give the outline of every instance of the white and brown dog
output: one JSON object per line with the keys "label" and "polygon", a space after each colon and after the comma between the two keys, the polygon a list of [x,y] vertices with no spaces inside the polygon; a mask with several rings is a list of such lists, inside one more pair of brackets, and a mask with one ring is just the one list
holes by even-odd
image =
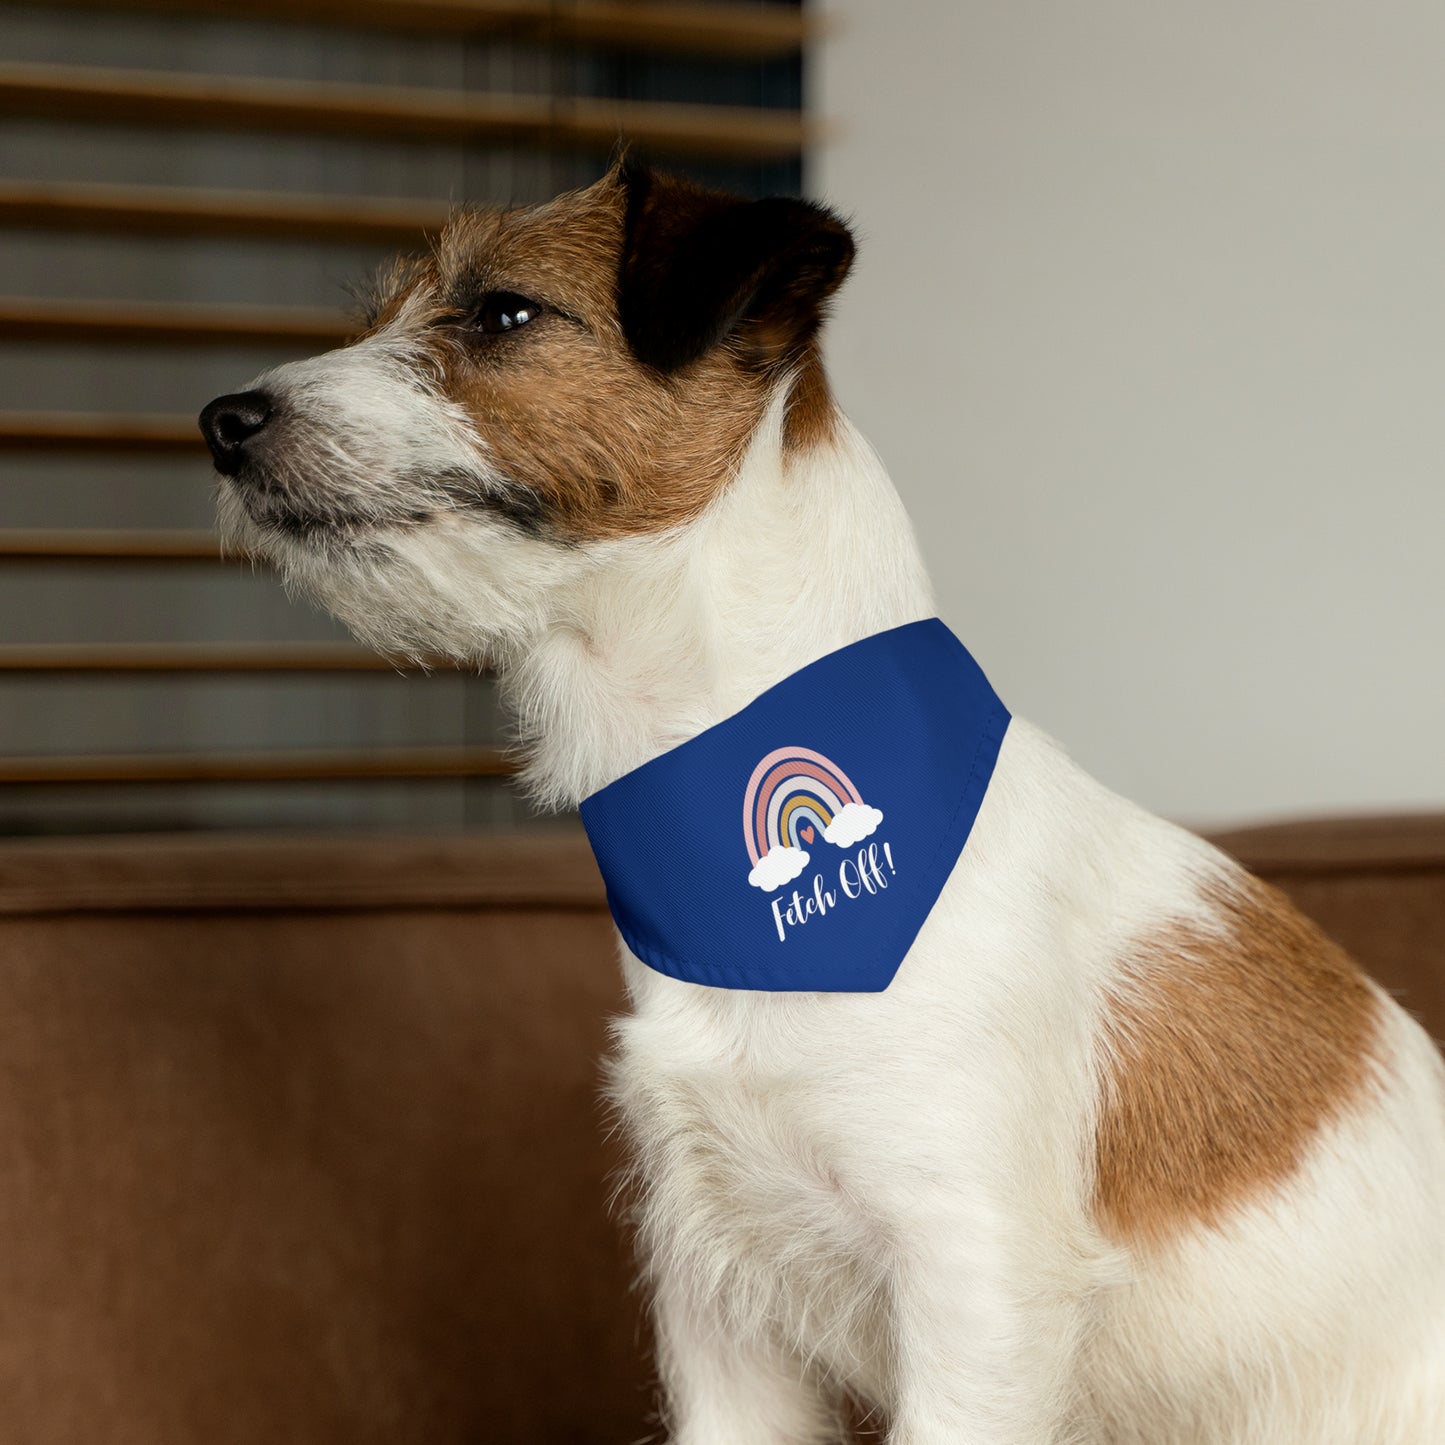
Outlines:
{"label": "white and brown dog", "polygon": [[[682,984],[623,954],[633,1011],[616,1029],[615,1095],[634,1143],[643,1190],[641,1225],[671,1437],[679,1445],[799,1445],[836,1439],[845,1395],[875,1406],[895,1445],[1429,1445],[1445,1442],[1445,1068],[1424,1032],[1282,899],[1202,841],[1108,793],[1035,729],[1014,720],[969,844],[894,982],[881,994],[755,993]],[[910,525],[879,460],[832,403],[815,345],[823,310],[853,258],[848,230],[826,209],[792,200],[740,201],[623,164],[593,187],[530,210],[458,214],[431,256],[396,271],[363,338],[331,354],[274,370],[202,414],[219,472],[223,525],[381,649],[493,665],[520,721],[530,787],[549,804],[568,805],[734,713],[779,680],[835,649],[936,610]]]}

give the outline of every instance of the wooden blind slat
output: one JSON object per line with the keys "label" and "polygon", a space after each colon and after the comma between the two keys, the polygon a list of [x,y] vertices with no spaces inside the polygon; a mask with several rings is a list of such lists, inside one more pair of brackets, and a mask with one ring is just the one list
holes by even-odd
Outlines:
{"label": "wooden blind slat", "polygon": [[[655,48],[710,56],[764,59],[798,54],[815,29],[799,7],[772,5],[679,4],[672,0],[649,3],[643,0],[584,0],[569,7],[555,5],[555,0],[537,0],[524,8],[532,13],[519,23],[527,23],[559,42],[630,48]],[[456,0],[449,8],[466,5],[469,0]]]}
{"label": "wooden blind slat", "polygon": [[195,416],[144,416],[131,413],[77,412],[0,412],[0,451],[151,452],[162,454],[200,454],[206,450]]}
{"label": "wooden blind slat", "polygon": [[13,784],[274,782],[489,777],[513,775],[516,767],[502,749],[474,746],[398,748],[371,750],[314,750],[238,752],[12,756],[0,757],[0,782]]}
{"label": "wooden blind slat", "polygon": [[799,112],[653,102],[625,102],[594,98],[480,94],[433,89],[232,78],[223,76],[22,63],[0,64],[0,113],[64,120],[237,131],[376,137],[398,140],[549,146],[607,151],[623,136],[661,151],[729,159],[790,158],[800,153],[811,134]]}
{"label": "wooden blind slat", "polygon": [[13,227],[127,234],[233,236],[308,243],[326,241],[394,247],[417,245],[425,235],[441,231],[450,208],[425,203],[352,197],[335,198],[242,191],[0,180],[0,224]]}
{"label": "wooden blind slat", "polygon": [[218,537],[211,531],[168,529],[164,530],[78,529],[0,529],[0,561],[176,561],[193,562],[250,561],[249,557],[222,556]]}
{"label": "wooden blind slat", "polygon": [[53,451],[114,453],[203,454],[205,447],[195,417],[180,415],[106,414],[67,412],[0,412],[0,451]]}
{"label": "wooden blind slat", "polygon": [[[763,59],[796,54],[810,35],[809,23],[797,7],[779,5],[763,6],[732,3],[679,3],[675,0],[573,0],[560,5],[554,0],[246,0],[245,18],[367,29],[460,36],[509,38],[545,43],[662,50],[707,56]],[[72,8],[236,17],[236,0],[49,0]]]}
{"label": "wooden blind slat", "polygon": [[401,672],[411,670],[408,663],[393,661],[348,643],[249,643],[0,644],[0,674],[267,673],[350,673]]}
{"label": "wooden blind slat", "polygon": [[328,308],[234,306],[0,297],[0,340],[79,342],[86,345],[104,343],[232,345],[326,349],[340,344],[358,331],[358,325],[342,313]]}

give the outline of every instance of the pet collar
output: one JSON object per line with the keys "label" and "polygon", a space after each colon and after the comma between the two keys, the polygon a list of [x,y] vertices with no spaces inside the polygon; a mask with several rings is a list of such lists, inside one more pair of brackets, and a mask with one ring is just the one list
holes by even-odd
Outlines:
{"label": "pet collar", "polygon": [[803,667],[727,719],[609,784],[582,802],[581,817],[603,876],[611,913],[626,944],[644,963],[676,979],[715,987],[778,991],[882,991],[891,982],[958,860],[987,790],[1010,716],[968,651],[936,617],[869,636]]}

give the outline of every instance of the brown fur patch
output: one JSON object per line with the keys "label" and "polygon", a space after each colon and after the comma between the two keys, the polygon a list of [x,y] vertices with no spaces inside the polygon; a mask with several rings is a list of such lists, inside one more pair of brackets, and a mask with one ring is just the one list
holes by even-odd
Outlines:
{"label": "brown fur patch", "polygon": [[704,508],[730,480],[766,405],[766,389],[721,347],[676,378],[660,377],[631,357],[617,321],[616,284],[622,220],[620,198],[612,191],[595,189],[533,211],[474,217],[451,233],[441,254],[443,291],[472,284],[534,296],[553,308],[515,335],[475,351],[453,345],[444,360],[445,389],[476,418],[491,459],[506,477],[537,495],[549,520],[567,537],[593,539],[662,529],[688,521]]}
{"label": "brown fur patch", "polygon": [[837,409],[816,345],[810,345],[797,372],[793,388],[788,401],[785,425],[784,443],[787,450],[795,454],[829,442],[834,438],[837,421]]}
{"label": "brown fur patch", "polygon": [[[741,339],[728,339],[679,372],[666,375],[636,360],[623,335],[616,296],[627,198],[615,173],[592,187],[527,210],[459,212],[441,238],[434,257],[405,276],[398,290],[381,301],[380,320],[398,325],[423,343],[445,393],[468,412],[487,447],[487,459],[527,500],[548,530],[569,540],[595,540],[656,531],[685,523],[702,511],[731,480],[764,411],[776,373],[758,367]],[[820,440],[827,434],[832,404],[816,353],[810,350],[789,415],[789,445]],[[483,338],[467,327],[468,312],[486,292],[513,291],[543,304],[540,316],[512,333]]]}
{"label": "brown fur patch", "polygon": [[1372,1049],[1379,1026],[1379,999],[1351,960],[1274,889],[1242,873],[1209,896],[1221,920],[1218,932],[1183,921],[1141,940],[1105,1020],[1106,1068],[1096,1139],[1095,1215],[1112,1237],[1156,1245],[1191,1224],[1220,1225],[1230,1211],[1281,1185],[1296,1171],[1317,1132],[1363,1096],[1373,1073]]}

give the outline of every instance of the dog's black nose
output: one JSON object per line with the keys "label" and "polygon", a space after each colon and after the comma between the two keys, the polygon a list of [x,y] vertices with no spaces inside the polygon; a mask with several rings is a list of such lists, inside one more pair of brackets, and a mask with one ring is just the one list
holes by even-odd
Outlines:
{"label": "dog's black nose", "polygon": [[265,427],[272,413],[272,398],[263,391],[249,391],[219,397],[209,403],[200,414],[198,423],[213,457],[216,470],[230,477],[239,471],[245,458],[246,443]]}

